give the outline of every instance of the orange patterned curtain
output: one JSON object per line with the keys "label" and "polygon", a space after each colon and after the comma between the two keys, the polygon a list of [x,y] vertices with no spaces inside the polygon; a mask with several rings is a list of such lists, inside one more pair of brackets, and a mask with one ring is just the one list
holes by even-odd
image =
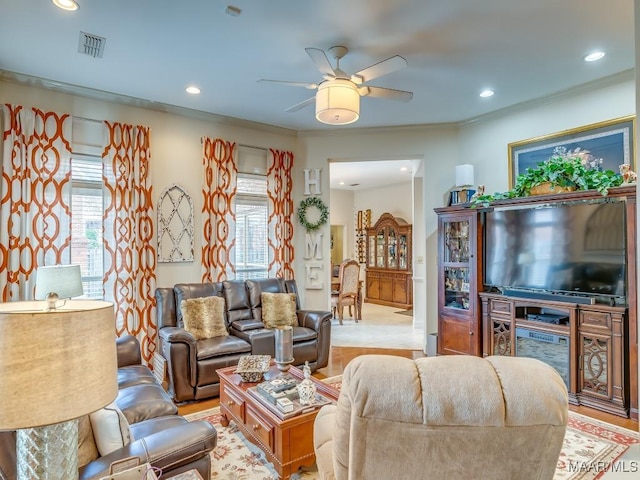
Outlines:
{"label": "orange patterned curtain", "polygon": [[237,167],[234,157],[236,144],[219,139],[203,138],[203,160],[205,184],[203,190],[203,234],[202,263],[203,269],[202,282],[215,282],[235,278],[234,256],[235,240],[235,201],[237,190]]}
{"label": "orange patterned curtain", "polygon": [[140,341],[143,358],[147,363],[151,362],[156,346],[157,326],[154,318],[156,278],[156,253],[153,243],[154,232],[152,194],[149,177],[150,147],[150,132],[148,127],[106,122],[108,138],[103,154],[103,181],[105,185],[104,204],[104,231],[105,269],[103,283],[105,300],[114,302],[116,313],[116,332],[118,336],[125,334],[135,335]]}
{"label": "orange patterned curtain", "polygon": [[293,262],[294,258],[293,235],[293,221],[294,205],[291,197],[292,185],[293,152],[282,151],[270,149],[269,153],[267,176],[267,190],[269,206],[268,221],[269,236],[268,240],[269,246],[269,263],[268,272],[270,277],[277,277],[288,279],[294,279]]}
{"label": "orange patterned curtain", "polygon": [[33,299],[35,284],[35,272],[38,266],[70,263],[71,226],[71,148],[70,144],[72,123],[71,116],[6,104],[3,109],[3,152],[1,169],[2,179],[0,191],[0,289],[2,302]]}

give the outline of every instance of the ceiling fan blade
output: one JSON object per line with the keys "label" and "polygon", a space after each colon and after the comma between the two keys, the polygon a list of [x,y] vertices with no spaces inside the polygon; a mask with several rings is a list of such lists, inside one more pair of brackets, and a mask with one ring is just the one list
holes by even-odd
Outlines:
{"label": "ceiling fan blade", "polygon": [[264,79],[260,79],[256,82],[263,83],[276,83],[289,86],[303,87],[309,89],[314,90],[312,89],[317,89],[318,85],[314,83],[295,82]]}
{"label": "ceiling fan blade", "polygon": [[324,51],[320,49],[310,47],[305,49],[305,50],[317,67],[322,74],[330,76],[331,78],[335,78],[336,74],[327,57]]}
{"label": "ceiling fan blade", "polygon": [[364,83],[381,76],[388,74],[406,67],[407,63],[406,59],[398,55],[393,56],[376,64],[370,66],[358,72],[351,76],[351,80],[355,83],[358,84]]}
{"label": "ceiling fan blade", "polygon": [[399,90],[380,87],[370,86],[363,86],[358,89],[361,96],[366,96],[389,99],[398,101],[407,102],[411,100],[413,96],[413,92]]}
{"label": "ceiling fan blade", "polygon": [[315,101],[315,96],[301,102],[286,109],[285,108],[285,112],[293,112],[299,110],[312,103]]}

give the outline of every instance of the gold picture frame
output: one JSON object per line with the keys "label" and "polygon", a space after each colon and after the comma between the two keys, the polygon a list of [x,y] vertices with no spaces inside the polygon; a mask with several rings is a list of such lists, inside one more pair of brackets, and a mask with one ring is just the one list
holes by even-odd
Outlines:
{"label": "gold picture frame", "polygon": [[631,115],[558,132],[507,144],[508,148],[509,189],[513,188],[518,175],[525,172],[527,168],[532,168],[551,157],[554,149],[558,147],[565,147],[568,151],[577,148],[588,151],[594,159],[603,159],[602,168],[608,170],[619,171],[619,165],[624,163],[630,164],[635,172],[635,115]]}

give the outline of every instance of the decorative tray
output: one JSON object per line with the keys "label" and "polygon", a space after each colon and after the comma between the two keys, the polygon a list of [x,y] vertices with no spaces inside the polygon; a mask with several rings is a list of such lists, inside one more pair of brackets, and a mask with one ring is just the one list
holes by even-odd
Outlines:
{"label": "decorative tray", "polygon": [[246,355],[240,357],[235,373],[239,374],[241,377],[243,382],[249,382],[253,383],[261,381],[263,374],[269,370],[270,367],[271,355]]}

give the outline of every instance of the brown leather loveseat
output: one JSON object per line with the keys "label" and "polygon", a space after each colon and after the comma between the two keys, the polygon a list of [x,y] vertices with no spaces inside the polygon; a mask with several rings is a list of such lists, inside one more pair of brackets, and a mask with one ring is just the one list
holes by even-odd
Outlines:
{"label": "brown leather loveseat", "polygon": [[[171,288],[165,287],[157,288],[155,293],[160,354],[167,360],[168,390],[177,403],[219,396],[219,376],[215,373],[217,369],[237,364],[241,356],[251,354],[265,354],[274,356],[275,345],[273,330],[264,328],[262,317],[261,292],[296,294],[296,302],[298,326],[294,326],[293,339],[294,365],[301,365],[308,361],[312,371],[327,366],[330,346],[331,312],[301,310],[295,281],[272,278],[204,283],[178,284]],[[225,321],[229,335],[196,340],[184,327],[180,305],[183,300],[210,296],[219,296],[225,298]]]}

